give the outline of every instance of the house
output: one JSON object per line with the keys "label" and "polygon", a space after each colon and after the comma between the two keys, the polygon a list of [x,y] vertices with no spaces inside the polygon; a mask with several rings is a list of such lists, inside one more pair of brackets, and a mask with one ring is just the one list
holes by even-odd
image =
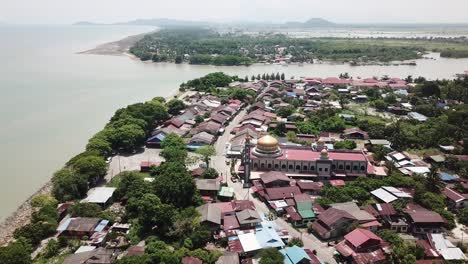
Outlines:
{"label": "house", "polygon": [[309,195],[305,194],[294,195],[294,201],[296,205],[297,212],[300,216],[302,221],[298,222],[296,220],[295,225],[297,226],[301,226],[306,225],[313,221],[314,218],[315,220],[315,214],[313,210],[313,207],[312,200]]}
{"label": "house", "polygon": [[424,122],[427,121],[428,117],[425,116],[419,113],[415,112],[410,112],[406,115],[411,119],[413,119],[420,122]]}
{"label": "house", "polygon": [[114,250],[102,248],[98,248],[93,250],[82,252],[76,253],[68,256],[64,259],[63,264],[110,264],[115,262],[117,255]]}
{"label": "house", "polygon": [[221,184],[219,180],[215,179],[196,179],[195,183],[196,183],[197,188],[200,192],[201,195],[203,199],[208,200],[210,199],[213,200],[217,197],[217,195],[221,188]]}
{"label": "house", "polygon": [[246,209],[239,212],[236,212],[236,216],[238,220],[241,229],[242,228],[251,228],[262,222],[260,215],[255,210],[247,209]]}
{"label": "house", "polygon": [[461,194],[454,190],[447,187],[442,190],[442,194],[447,198],[448,204],[448,208],[451,210],[457,210],[465,207],[468,206],[468,194]]}
{"label": "house", "polygon": [[468,258],[465,255],[462,250],[454,245],[448,240],[445,238],[443,234],[430,234],[432,233],[428,234],[427,235],[430,246],[435,249],[442,257],[445,261],[465,260],[465,262]]}
{"label": "house", "polygon": [[444,227],[446,223],[442,216],[436,212],[428,210],[416,204],[410,203],[404,211],[408,216],[408,220],[410,223],[412,233],[418,234],[435,233],[440,233],[444,231]]}
{"label": "house", "polygon": [[111,199],[113,195],[113,194],[117,188],[111,187],[97,187],[90,190],[89,189],[88,196],[80,202],[85,203],[94,203],[103,206],[107,205]]}
{"label": "house", "polygon": [[346,211],[334,208],[329,208],[322,213],[318,215],[317,220],[312,223],[312,228],[314,232],[318,234],[320,238],[325,239],[325,240],[337,237],[341,235],[346,232],[348,227],[352,225],[357,223],[357,219]]}
{"label": "house", "polygon": [[284,264],[300,264],[311,263],[311,259],[304,249],[300,247],[296,246],[291,246],[293,247],[287,247],[283,249],[280,250],[280,253],[284,255]]}
{"label": "house", "polygon": [[141,161],[140,164],[140,172],[149,172],[152,166],[156,167],[158,166],[162,163],[158,161]]}
{"label": "house", "polygon": [[356,127],[354,128],[345,129],[342,134],[342,135],[344,138],[353,139],[368,139],[369,137],[368,133]]}
{"label": "house", "polygon": [[365,147],[370,150],[375,146],[383,146],[389,148],[390,148],[391,144],[391,142],[387,140],[383,139],[370,139],[365,143]]}
{"label": "house", "polygon": [[264,191],[259,191],[259,195],[263,197],[266,201],[278,200],[280,199],[293,198],[295,194],[296,195],[301,194],[301,193],[300,189],[296,186],[290,186],[288,187],[267,188],[266,187]]}
{"label": "house", "polygon": [[255,206],[252,201],[248,200],[233,200],[229,202],[212,203],[211,205],[217,207],[221,210],[222,218],[226,216],[235,216],[237,211],[238,212],[242,211],[246,209],[255,210]]}
{"label": "house", "polygon": [[211,230],[214,231],[218,230],[221,224],[221,209],[220,209],[212,204],[204,204],[198,207],[197,206],[197,211],[200,213],[201,217],[201,223],[206,226]]}
{"label": "house", "polygon": [[200,123],[200,124],[189,132],[193,135],[194,135],[201,132],[205,132],[214,136],[214,135],[218,135],[219,132],[222,127],[222,125],[216,122],[212,121],[207,121]]}
{"label": "house", "polygon": [[231,115],[230,114],[216,113],[216,114],[210,117],[210,120],[220,124],[223,125],[228,121]]}
{"label": "house", "polygon": [[369,222],[375,221],[377,219],[376,218],[367,212],[361,209],[357,206],[355,202],[346,202],[344,203],[336,203],[329,205],[333,208],[338,209],[344,211],[353,216],[353,218],[357,220],[359,224],[363,224]]}
{"label": "house", "polygon": [[372,205],[368,205],[362,208],[362,209],[366,211],[375,217],[382,222],[385,227],[393,231],[400,233],[406,233],[408,230],[408,224],[405,219],[406,218],[401,217],[392,205],[388,203],[379,203]]}
{"label": "house", "polygon": [[262,182],[265,188],[282,187],[286,187],[290,185],[291,180],[284,173],[276,171],[267,171],[269,172],[262,173],[260,176]]}
{"label": "house", "polygon": [[408,193],[404,191],[398,189],[394,187],[387,186],[383,186],[383,187],[377,189],[373,191],[370,193],[380,200],[386,203],[390,203],[397,200],[398,199],[407,199],[407,200],[412,198],[411,194]]}
{"label": "house", "polygon": [[195,150],[202,146],[209,145],[213,144],[213,143],[215,140],[215,136],[206,132],[200,132],[200,133],[193,135],[189,142],[189,143],[187,147],[191,150]]}
{"label": "house", "polygon": [[298,186],[301,192],[304,193],[311,195],[318,195],[323,187],[324,187],[324,184],[321,182],[316,182],[305,180],[300,180],[296,181],[296,186]]}
{"label": "house", "polygon": [[60,235],[71,237],[81,238],[84,236],[90,237],[96,232],[100,232],[104,230],[107,226],[109,222],[108,220],[104,220],[99,218],[77,217],[75,218],[68,218],[61,222],[57,229]]}
{"label": "house", "polygon": [[389,247],[383,240],[372,232],[365,229],[357,228],[344,236],[344,240],[335,246],[336,249],[340,255],[340,258],[346,262],[351,263],[367,264],[382,263],[386,262],[387,256],[390,252]]}

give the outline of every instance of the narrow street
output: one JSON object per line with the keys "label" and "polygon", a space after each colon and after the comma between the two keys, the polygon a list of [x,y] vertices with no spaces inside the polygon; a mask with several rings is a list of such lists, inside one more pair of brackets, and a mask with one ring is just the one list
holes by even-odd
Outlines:
{"label": "narrow street", "polygon": [[[223,174],[224,181],[226,181],[230,187],[234,189],[237,199],[247,199],[252,201],[256,207],[257,211],[263,214],[267,215],[269,211],[268,207],[261,201],[253,197],[249,189],[244,189],[240,181],[235,183],[231,181],[230,169],[226,162],[225,153],[226,143],[228,143],[231,136],[232,129],[239,124],[240,120],[246,115],[246,111],[244,109],[236,116],[226,128],[225,133],[219,137],[215,144],[215,148],[217,153],[216,157],[212,157],[210,166],[214,168],[219,172]],[[333,257],[334,248],[326,246],[328,244],[321,241],[313,235],[306,232],[308,231],[300,232],[294,228],[282,218],[277,218],[275,221],[279,228],[287,230],[291,237],[301,237],[305,248],[317,251],[317,255],[321,261],[329,263],[337,263]]]}

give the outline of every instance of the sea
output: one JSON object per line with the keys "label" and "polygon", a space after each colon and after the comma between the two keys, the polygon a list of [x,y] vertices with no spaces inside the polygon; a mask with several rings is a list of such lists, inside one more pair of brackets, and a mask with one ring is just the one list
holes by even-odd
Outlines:
{"label": "sea", "polygon": [[387,75],[391,77],[424,76],[430,79],[445,78],[453,78],[456,74],[468,69],[468,59],[449,59],[439,58],[438,54],[429,54],[426,59],[416,60],[417,66],[350,66],[346,64],[311,64],[286,66],[258,64],[250,66],[199,66],[183,64],[178,65],[167,63],[145,63],[127,56],[115,56],[80,54],[78,52],[90,49],[100,44],[121,39],[127,36],[134,35],[155,30],[151,27],[141,26],[88,26],[2,25],[0,29],[0,221],[8,216],[31,195],[49,180],[54,172],[73,156],[83,151],[88,139],[102,128],[116,110],[129,104],[148,100],[157,96],[170,96],[176,93],[180,84],[188,80],[199,77],[211,72],[221,71],[243,77],[266,73],[285,73],[287,77],[323,77],[336,76],[346,72],[355,77],[367,77]]}

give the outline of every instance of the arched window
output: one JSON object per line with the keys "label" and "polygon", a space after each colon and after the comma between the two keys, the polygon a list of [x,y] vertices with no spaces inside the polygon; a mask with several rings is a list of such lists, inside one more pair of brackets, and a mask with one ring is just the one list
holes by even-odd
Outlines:
{"label": "arched window", "polygon": [[328,172],[328,168],[324,168],[324,171],[327,172]]}
{"label": "arched window", "polygon": [[263,169],[265,168],[265,164],[263,163],[261,163],[261,167],[260,165],[261,169]]}
{"label": "arched window", "polygon": [[269,170],[270,169],[272,168],[272,164],[269,163],[267,166]]}
{"label": "arched window", "polygon": [[346,170],[350,170],[350,165],[346,165]]}
{"label": "arched window", "polygon": [[276,164],[274,165],[275,169],[278,169],[280,167],[278,166],[280,165]]}
{"label": "arched window", "polygon": [[300,169],[300,165],[296,165],[296,171],[299,171]]}
{"label": "arched window", "polygon": [[303,167],[303,171],[307,171],[308,168],[305,164]]}
{"label": "arched window", "polygon": [[310,169],[311,171],[315,171],[315,166],[311,166]]}
{"label": "arched window", "polygon": [[331,167],[333,171],[334,170],[336,169],[336,165],[334,164],[333,163]]}
{"label": "arched window", "polygon": [[365,166],[362,165],[361,167],[361,171],[364,171],[365,170]]}
{"label": "arched window", "polygon": [[353,167],[353,171],[354,169],[356,171],[358,168],[357,164],[356,166],[355,164]]}
{"label": "arched window", "polygon": [[256,163],[254,163],[253,167],[254,165],[254,169],[257,169],[258,168],[258,164]]}
{"label": "arched window", "polygon": [[281,167],[284,171],[286,168],[286,164],[282,164]]}
{"label": "arched window", "polygon": [[289,170],[293,170],[293,165],[291,163],[289,166]]}
{"label": "arched window", "polygon": [[343,170],[343,165],[339,165],[339,170]]}
{"label": "arched window", "polygon": [[319,167],[319,172],[323,171],[321,170],[323,169]]}

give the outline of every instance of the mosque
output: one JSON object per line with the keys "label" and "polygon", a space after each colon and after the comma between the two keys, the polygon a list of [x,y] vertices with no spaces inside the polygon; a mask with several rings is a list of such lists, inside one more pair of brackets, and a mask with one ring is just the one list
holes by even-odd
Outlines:
{"label": "mosque", "polygon": [[268,134],[258,139],[256,147],[249,147],[250,163],[251,171],[278,171],[283,172],[288,176],[302,178],[317,178],[321,179],[340,178],[364,176],[368,174],[368,161],[366,157],[362,152],[339,150],[327,150],[324,141],[318,141],[317,144],[311,147],[280,146],[278,140]]}

